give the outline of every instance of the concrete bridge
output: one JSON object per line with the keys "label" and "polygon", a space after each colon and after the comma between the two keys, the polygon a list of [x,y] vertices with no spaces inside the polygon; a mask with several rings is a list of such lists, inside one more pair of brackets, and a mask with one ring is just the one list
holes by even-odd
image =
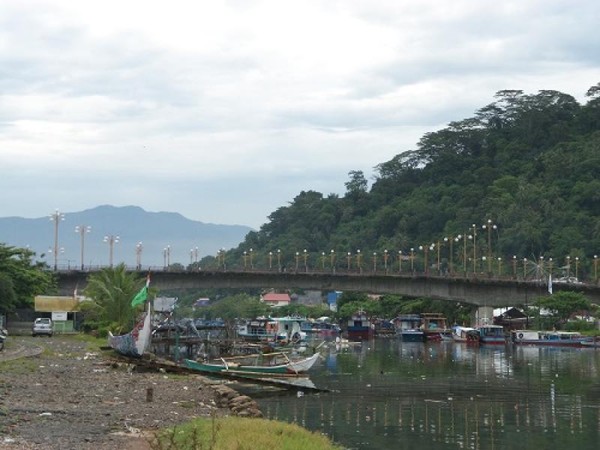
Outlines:
{"label": "concrete bridge", "polygon": [[[240,289],[248,288],[269,289],[287,289],[356,291],[377,294],[393,294],[415,298],[427,298],[467,303],[482,307],[498,307],[531,304],[536,298],[548,295],[547,284],[543,282],[510,279],[449,277],[401,274],[375,274],[307,272],[239,271],[210,271],[188,272],[157,271],[151,273],[152,286],[160,290],[221,288]],[[90,272],[69,271],[57,273],[60,295],[72,295],[76,288],[81,292],[86,285]],[[600,304],[600,286],[585,284],[556,284],[552,285],[554,292],[565,290],[581,292],[593,303]],[[140,276],[145,277],[147,272],[139,272]]]}

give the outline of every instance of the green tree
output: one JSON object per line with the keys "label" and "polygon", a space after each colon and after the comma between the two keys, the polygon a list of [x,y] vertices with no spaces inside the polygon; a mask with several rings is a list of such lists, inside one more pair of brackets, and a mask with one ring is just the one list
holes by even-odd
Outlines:
{"label": "green tree", "polygon": [[206,316],[209,318],[221,318],[225,323],[227,336],[231,338],[235,336],[235,330],[236,322],[240,319],[248,319],[268,315],[272,311],[270,307],[262,302],[256,297],[251,296],[247,294],[237,294],[221,299],[206,309]]}
{"label": "green tree", "polygon": [[56,288],[55,280],[50,272],[44,270],[46,265],[39,263],[33,263],[32,259],[35,254],[29,250],[0,244],[0,285],[0,313],[4,313],[13,311],[15,307],[31,305],[35,295],[46,294],[52,293]]}
{"label": "green tree", "polygon": [[579,311],[589,311],[591,308],[591,303],[583,294],[570,291],[561,291],[549,296],[541,297],[534,302],[537,307],[548,309],[553,314],[554,318],[562,322],[566,322],[573,314]]}
{"label": "green tree", "polygon": [[338,308],[338,315],[339,319],[343,320],[347,320],[351,318],[355,313],[361,310],[365,312],[368,316],[373,317],[379,317],[381,314],[381,310],[377,301],[367,300],[365,301],[351,301],[342,305],[342,306]]}
{"label": "green tree", "polygon": [[97,273],[92,274],[89,278],[87,286],[84,291],[85,296],[91,298],[100,308],[95,314],[95,318],[100,323],[110,328],[112,332],[123,333],[131,328],[141,307],[131,308],[132,299],[144,285],[145,280],[137,274],[128,272],[124,264],[120,264],[112,268],[106,268]]}

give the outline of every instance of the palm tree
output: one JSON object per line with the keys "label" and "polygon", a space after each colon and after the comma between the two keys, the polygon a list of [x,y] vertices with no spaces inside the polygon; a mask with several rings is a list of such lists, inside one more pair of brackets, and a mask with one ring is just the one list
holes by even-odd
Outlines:
{"label": "palm tree", "polygon": [[137,308],[131,308],[131,300],[144,284],[144,279],[135,274],[127,272],[124,264],[120,264],[115,267],[102,269],[99,273],[95,273],[89,277],[88,284],[84,291],[85,295],[93,300],[100,309],[100,321],[109,324],[112,332],[121,333],[132,328],[135,321]]}

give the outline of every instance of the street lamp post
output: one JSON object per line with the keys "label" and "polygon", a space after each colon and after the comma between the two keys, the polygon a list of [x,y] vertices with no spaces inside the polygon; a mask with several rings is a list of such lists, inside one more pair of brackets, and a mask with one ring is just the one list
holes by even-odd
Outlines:
{"label": "street lamp post", "polygon": [[268,255],[269,255],[269,271],[273,270],[272,269],[272,263],[273,253],[271,250]]}
{"label": "street lamp post", "polygon": [[326,258],[325,253],[323,250],[321,254],[322,267],[322,271],[325,271],[325,264]]}
{"label": "street lamp post", "polygon": [[488,258],[488,273],[491,274],[491,265],[492,255],[491,234],[492,230],[496,230],[497,229],[497,225],[492,223],[491,219],[487,219],[487,224],[482,225],[482,229],[487,229],[488,237],[487,260]]}
{"label": "street lamp post", "polygon": [[170,266],[170,256],[171,250],[170,245],[168,245],[164,248],[163,249],[163,256],[164,266],[164,270],[168,270]]}
{"label": "street lamp post", "polygon": [[307,249],[304,249],[303,252],[304,264],[305,272],[308,272],[308,268],[307,264],[308,254]]}
{"label": "street lamp post", "polygon": [[373,273],[376,273],[377,269],[376,267],[377,265],[377,253],[375,252],[373,252]]}
{"label": "street lamp post", "polygon": [[578,269],[579,261],[579,257],[575,257],[575,279],[578,280]]}
{"label": "street lamp post", "polygon": [[334,249],[331,249],[330,254],[330,262],[332,273],[335,273],[335,253]]}
{"label": "street lamp post", "polygon": [[497,258],[498,266],[498,276],[500,279],[501,275],[502,271],[501,272],[502,258],[500,257]]}
{"label": "street lamp post", "polygon": [[195,263],[199,262],[198,261],[199,250],[198,247],[194,247],[193,249],[190,249],[190,264]]}
{"label": "street lamp post", "polygon": [[361,253],[360,249],[357,249],[357,265],[359,273],[362,273],[361,258]]}
{"label": "street lamp post", "polygon": [[400,251],[398,251],[398,269],[399,273],[402,273],[402,265],[403,253],[400,249]]}
{"label": "street lamp post", "polygon": [[222,268],[225,272],[226,268],[225,257],[225,248],[224,250],[223,248],[218,251],[217,256],[218,262],[217,260],[218,268]]}
{"label": "street lamp post", "polygon": [[387,249],[385,249],[384,252],[384,268],[386,275],[388,272],[388,262],[389,254]]}
{"label": "street lamp post", "polygon": [[527,262],[528,262],[527,258],[523,258],[523,279],[525,280],[527,276]]}
{"label": "street lamp post", "polygon": [[475,224],[472,224],[473,232],[473,272],[475,275],[476,271],[476,258],[477,258],[476,254],[476,250],[477,242],[476,244],[477,238],[477,228]]}
{"label": "street lamp post", "polygon": [[444,238],[444,241],[449,243],[449,255],[448,259],[449,265],[449,271],[452,276],[453,270],[453,243],[455,239],[451,235],[449,238],[447,237]]}
{"label": "street lamp post", "polygon": [[277,249],[277,253],[278,271],[280,272],[282,271],[281,260],[281,250],[279,249]]}
{"label": "street lamp post", "polygon": [[351,252],[347,252],[347,268],[348,272],[350,271],[351,267]]}
{"label": "street lamp post", "polygon": [[246,251],[244,251],[243,254],[243,258],[244,270],[247,270],[247,265],[248,255]]}
{"label": "street lamp post", "polygon": [[136,258],[136,268],[138,271],[141,270],[141,261],[143,249],[143,245],[141,241],[136,244],[135,248]]}
{"label": "street lamp post", "polygon": [[254,269],[253,262],[253,248],[250,248],[249,253],[250,263],[250,267],[252,271]]}
{"label": "street lamp post", "polygon": [[567,273],[567,277],[570,277],[570,256],[566,256],[566,263]]}
{"label": "street lamp post", "polygon": [[441,243],[438,239],[437,244],[437,269],[438,275],[441,275],[440,260]]}
{"label": "street lamp post", "polygon": [[513,278],[516,279],[517,277],[517,259],[516,255],[513,255],[512,259],[513,271]]}
{"label": "street lamp post", "polygon": [[295,271],[298,272],[299,262],[299,253],[300,252],[296,251],[295,256]]}
{"label": "street lamp post", "polygon": [[414,275],[414,249],[412,246],[410,249],[410,261],[411,271]]}
{"label": "street lamp post", "polygon": [[83,272],[84,268],[84,237],[86,233],[90,233],[91,231],[91,226],[81,225],[75,227],[75,232],[80,234],[80,239],[81,261],[81,269]]}
{"label": "street lamp post", "polygon": [[64,214],[60,212],[57,208],[54,213],[49,216],[50,221],[54,221],[54,251],[53,249],[54,255],[54,271],[57,271],[58,265],[58,255],[59,251],[58,236],[59,223],[65,219]]}
{"label": "street lamp post", "polygon": [[594,279],[597,283],[598,279],[598,255],[594,255]]}
{"label": "street lamp post", "polygon": [[103,240],[106,244],[107,242],[109,246],[109,267],[113,268],[113,261],[114,245],[118,243],[120,239],[119,236],[111,235],[106,235]]}

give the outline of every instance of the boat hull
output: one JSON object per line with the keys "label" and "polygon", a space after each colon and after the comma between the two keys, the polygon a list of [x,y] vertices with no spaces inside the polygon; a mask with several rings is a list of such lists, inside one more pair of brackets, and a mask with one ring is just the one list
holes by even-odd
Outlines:
{"label": "boat hull", "polygon": [[151,336],[152,330],[150,317],[151,316],[149,309],[145,314],[144,318],[136,324],[132,331],[126,334],[114,336],[109,331],[108,336],[108,345],[118,353],[125,356],[139,358],[145,353],[149,346],[151,341]]}
{"label": "boat hull", "polygon": [[187,359],[184,360],[185,366],[196,371],[210,373],[230,373],[252,375],[274,375],[297,374],[306,372],[312,367],[319,357],[318,352],[311,356],[311,357],[297,361],[293,361],[283,364],[270,366],[256,365],[249,365],[237,364],[233,362],[228,362],[224,360],[222,363],[203,363]]}
{"label": "boat hull", "polygon": [[583,336],[578,333],[570,332],[550,332],[540,331],[518,330],[512,333],[512,342],[516,345],[548,346],[555,347],[583,347],[592,342],[592,340],[588,337]]}
{"label": "boat hull", "polygon": [[399,334],[400,337],[403,342],[425,342],[425,334],[423,331],[419,330],[402,330]]}

